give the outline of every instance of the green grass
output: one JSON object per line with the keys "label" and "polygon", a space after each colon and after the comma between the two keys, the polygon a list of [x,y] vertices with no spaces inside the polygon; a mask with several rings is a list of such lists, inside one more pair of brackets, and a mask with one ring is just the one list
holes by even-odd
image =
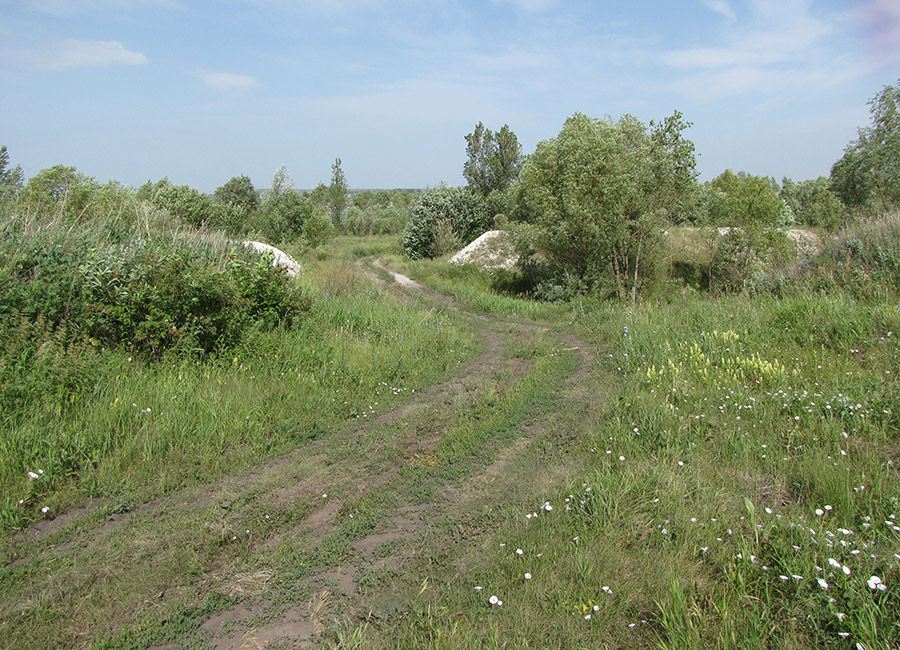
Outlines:
{"label": "green grass", "polygon": [[[308,580],[325,570],[358,563],[359,598],[392,603],[385,615],[355,618],[337,607],[323,623],[322,647],[399,648],[674,648],[890,648],[900,646],[900,416],[898,412],[900,300],[895,274],[896,240],[892,222],[861,230],[804,266],[774,293],[714,298],[692,291],[633,306],[584,300],[550,306],[494,292],[492,275],[435,261],[401,262],[390,238],[337,239],[306,263],[313,310],[298,331],[257,331],[220,359],[135,363],[114,352],[89,359],[96,387],[67,404],[38,407],[0,443],[6,514],[0,644],[42,647],[70,643],[66,631],[101,623],[99,647],[144,647],[161,641],[202,648],[195,612],[227,607],[225,587],[204,581],[209,572],[260,574],[272,618],[313,598]],[[493,318],[489,327],[507,343],[494,367],[469,378],[464,366],[479,351],[475,320],[398,302],[371,285],[355,262],[373,257]],[[412,539],[396,539],[376,549],[376,558],[404,557],[401,571],[363,565],[353,545],[411,504],[428,507],[428,522]],[[98,495],[107,504],[69,528],[29,543],[9,529],[40,518],[39,506],[62,510]],[[310,531],[301,527],[322,501],[279,501],[271,496],[306,481],[334,482],[328,494],[342,504],[327,527]],[[202,484],[296,447],[302,451],[277,474],[225,485],[204,500]],[[100,532],[106,519],[168,492],[179,498],[127,530]],[[413,402],[402,419],[364,426],[365,421],[450,376],[449,394]],[[562,350],[557,331],[584,338],[595,364],[574,386],[566,380],[576,368],[575,350]],[[507,320],[546,323],[550,329],[523,336]],[[166,582],[165,611],[141,603]],[[134,571],[84,573],[111,560]],[[305,457],[304,445],[327,436],[328,448]],[[48,547],[73,544],[78,562]],[[30,480],[25,470],[45,470]]]}

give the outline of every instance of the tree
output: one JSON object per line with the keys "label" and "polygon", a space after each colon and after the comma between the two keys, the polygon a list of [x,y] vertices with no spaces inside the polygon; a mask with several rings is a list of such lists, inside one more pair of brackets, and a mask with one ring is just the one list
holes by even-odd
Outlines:
{"label": "tree", "polygon": [[491,192],[504,190],[519,177],[523,161],[522,150],[516,136],[510,129],[508,125],[504,125],[499,132],[494,133],[480,122],[476,126],[474,132],[465,136],[467,144],[467,160],[464,164],[463,174],[472,189],[483,196],[488,196]]}
{"label": "tree", "polygon": [[798,223],[811,226],[820,226],[832,231],[842,223],[844,207],[829,189],[829,180],[823,176],[813,180],[806,180],[800,183],[794,183],[789,177],[782,180],[781,197],[790,208]]}
{"label": "tree", "polygon": [[862,208],[873,201],[881,211],[900,205],[900,80],[897,86],[887,85],[869,101],[872,125],[859,129],[857,141],[848,144],[843,157],[833,165],[831,172],[831,190],[849,207]]}
{"label": "tree", "polygon": [[332,223],[336,228],[340,226],[342,215],[345,208],[348,202],[348,193],[349,189],[343,172],[341,168],[341,159],[336,157],[335,162],[332,166],[332,174],[331,183],[328,187],[327,193],[329,213],[331,217]]}
{"label": "tree", "polygon": [[683,141],[680,133],[684,126],[678,113],[667,124],[671,132],[665,137],[656,131],[651,131],[633,116],[627,115],[618,120],[596,119],[577,113],[566,121],[557,137],[540,143],[524,165],[521,176],[520,208],[523,217],[534,224],[533,243],[536,252],[548,261],[557,278],[568,278],[567,282],[585,291],[635,300],[638,292],[651,277],[664,223],[690,185],[681,181],[693,174],[693,149]]}
{"label": "tree", "polygon": [[24,178],[24,174],[20,164],[13,168],[8,168],[9,158],[7,147],[4,145],[0,147],[0,202],[10,197],[14,197],[23,186]]}
{"label": "tree", "polygon": [[86,210],[94,193],[98,187],[94,179],[78,172],[74,166],[55,165],[55,166],[42,170],[28,181],[21,193],[27,209],[42,212],[54,212],[71,218],[80,217]]}
{"label": "tree", "polygon": [[744,172],[736,174],[729,169],[709,183],[707,199],[708,222],[713,225],[733,226],[745,228],[752,227],[783,227],[793,224],[792,212],[773,187],[769,179],[750,175]]}
{"label": "tree", "polygon": [[304,222],[312,214],[313,208],[308,198],[298,193],[294,188],[284,161],[273,175],[272,184],[263,198],[260,209],[255,220],[257,227],[271,244],[276,245],[284,241],[296,239],[302,236]]}
{"label": "tree", "polygon": [[231,204],[243,208],[246,212],[250,213],[256,210],[259,206],[260,201],[258,193],[249,177],[243,175],[233,177],[223,185],[217,188],[214,193],[214,199],[221,204]]}
{"label": "tree", "polygon": [[167,183],[156,191],[150,200],[156,207],[166,210],[172,215],[195,227],[202,227],[210,222],[213,216],[213,207],[209,196],[190,186]]}

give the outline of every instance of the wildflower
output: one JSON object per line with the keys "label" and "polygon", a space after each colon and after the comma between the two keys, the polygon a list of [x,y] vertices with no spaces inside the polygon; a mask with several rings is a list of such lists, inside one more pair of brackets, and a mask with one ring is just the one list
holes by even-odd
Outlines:
{"label": "wildflower", "polygon": [[824,511],[822,509],[818,508],[815,510],[815,514],[818,516],[822,516],[824,515]]}
{"label": "wildflower", "polygon": [[516,549],[516,553],[518,556],[522,556],[524,552],[522,549],[518,548]]}
{"label": "wildflower", "polygon": [[829,587],[828,582],[821,578],[817,578],[817,581],[820,586],[823,590],[828,590]]}
{"label": "wildflower", "polygon": [[36,479],[40,476],[39,475],[31,471],[28,471],[28,475],[31,480]]}
{"label": "wildflower", "polygon": [[49,511],[49,507],[45,506],[41,508],[41,512],[44,514],[45,514]]}
{"label": "wildflower", "polygon": [[591,615],[590,614],[587,614],[583,616],[585,620],[589,620],[591,619]]}
{"label": "wildflower", "polygon": [[835,615],[838,619],[839,620],[843,620],[844,616],[845,618],[845,613],[841,612],[836,612]]}
{"label": "wildflower", "polygon": [[604,586],[600,589],[604,592],[611,595],[612,594],[612,590],[607,586]]}
{"label": "wildflower", "polygon": [[596,612],[598,612],[600,608],[599,605],[594,605],[593,607],[593,611]]}
{"label": "wildflower", "polygon": [[849,637],[849,633],[847,632],[838,632],[838,636],[845,639],[848,637]]}
{"label": "wildflower", "polygon": [[524,579],[527,580],[531,580],[532,578],[532,574],[526,572],[524,575]]}
{"label": "wildflower", "polygon": [[867,580],[867,584],[871,590],[879,590],[884,591],[888,588],[886,586],[878,576],[874,575]]}
{"label": "wildflower", "polygon": [[830,565],[835,568],[841,568],[841,563],[836,560],[833,558],[829,558],[828,561],[829,565]]}
{"label": "wildflower", "polygon": [[483,589],[483,587],[481,586],[476,586],[475,585],[474,590],[479,591]]}
{"label": "wildflower", "polygon": [[489,603],[492,605],[496,605],[499,601],[498,597],[494,595],[491,595],[489,599]]}

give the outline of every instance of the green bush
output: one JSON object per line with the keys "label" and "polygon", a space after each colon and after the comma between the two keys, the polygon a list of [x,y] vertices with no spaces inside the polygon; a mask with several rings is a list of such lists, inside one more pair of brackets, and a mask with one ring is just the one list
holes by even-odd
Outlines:
{"label": "green bush", "polygon": [[167,211],[172,215],[195,227],[200,227],[210,222],[213,216],[212,203],[208,196],[189,186],[183,185],[165,184],[154,193],[151,199],[152,204],[159,208]]}
{"label": "green bush", "polygon": [[784,232],[778,230],[755,228],[742,229],[734,228],[721,237],[713,257],[709,275],[710,289],[715,292],[724,293],[741,292],[760,288],[770,281],[773,274],[783,269],[791,261],[796,258],[796,247]]}
{"label": "green bush", "polygon": [[402,247],[410,259],[431,258],[452,251],[450,247],[468,244],[493,226],[493,219],[483,199],[467,189],[442,187],[429,190],[423,193],[411,209],[402,240]]}

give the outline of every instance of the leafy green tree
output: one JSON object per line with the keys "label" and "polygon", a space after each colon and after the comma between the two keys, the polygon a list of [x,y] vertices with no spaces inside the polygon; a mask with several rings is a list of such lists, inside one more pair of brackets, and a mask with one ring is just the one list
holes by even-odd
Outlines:
{"label": "leafy green tree", "polygon": [[46,213],[54,212],[69,218],[81,217],[87,209],[92,197],[98,186],[93,178],[77,172],[74,166],[57,165],[41,171],[29,180],[22,191],[22,196],[26,209]]}
{"label": "leafy green tree", "polygon": [[21,189],[24,183],[24,173],[20,165],[13,168],[9,168],[9,156],[7,147],[4,145],[0,147],[0,204],[16,196]]}
{"label": "leafy green tree", "polygon": [[822,176],[814,180],[806,180],[800,183],[795,183],[788,178],[782,180],[781,197],[790,208],[798,223],[806,225],[823,227],[829,230],[833,230],[842,224],[844,212],[844,207],[829,189],[829,182],[826,177]]}
{"label": "leafy green tree", "polygon": [[496,191],[502,192],[512,183],[518,179],[523,163],[522,149],[515,135],[506,124],[496,134],[485,127],[480,121],[476,126],[474,132],[465,136],[467,144],[467,160],[464,164],[463,174],[472,189],[485,197]]}
{"label": "leafy green tree", "polygon": [[230,204],[241,207],[248,213],[252,213],[258,208],[260,203],[259,194],[255,188],[250,178],[245,175],[233,177],[223,185],[217,188],[214,193],[214,197],[215,201],[221,204]]}
{"label": "leafy green tree", "polygon": [[269,243],[276,245],[282,242],[298,239],[302,236],[304,222],[313,213],[313,206],[308,197],[302,195],[295,190],[285,163],[282,163],[273,176],[272,184],[263,198],[258,215],[254,222]]}
{"label": "leafy green tree", "polygon": [[330,216],[335,229],[340,226],[342,216],[348,202],[348,194],[349,190],[345,176],[341,168],[341,159],[336,157],[335,162],[332,166],[332,174],[331,183],[328,187],[327,196]]}
{"label": "leafy green tree", "polygon": [[843,157],[834,164],[831,171],[831,189],[846,206],[853,208],[870,208],[885,211],[900,204],[900,80],[897,86],[886,86],[870,100],[871,126],[860,128],[856,141],[848,144]]}
{"label": "leafy green tree", "polygon": [[707,201],[707,222],[711,225],[742,227],[782,227],[792,225],[794,218],[792,212],[773,187],[769,179],[750,175],[744,172],[736,174],[729,169],[708,184]]}
{"label": "leafy green tree", "polygon": [[661,230],[688,188],[680,180],[693,175],[693,150],[682,141],[680,113],[666,123],[673,132],[666,135],[648,128],[633,116],[627,115],[618,120],[592,118],[580,113],[568,118],[557,137],[540,143],[524,165],[520,183],[520,215],[534,225],[531,240],[536,252],[549,263],[556,278],[577,290],[618,297],[630,296],[632,301],[653,276],[661,240]]}
{"label": "leafy green tree", "polygon": [[167,183],[156,191],[150,200],[153,205],[168,212],[173,216],[195,227],[201,227],[211,222],[213,215],[213,206],[209,196],[190,186]]}

